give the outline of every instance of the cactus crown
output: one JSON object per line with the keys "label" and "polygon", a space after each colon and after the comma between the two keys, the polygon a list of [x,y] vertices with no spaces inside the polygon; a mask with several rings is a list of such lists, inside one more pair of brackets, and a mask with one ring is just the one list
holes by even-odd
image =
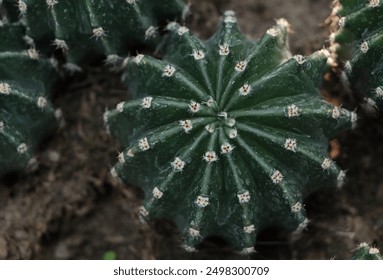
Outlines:
{"label": "cactus crown", "polygon": [[329,52],[320,51],[308,57],[298,55],[291,57],[286,41],[289,24],[282,18],[257,42],[249,41],[238,29],[234,12],[227,11],[217,32],[206,42],[197,39],[187,28],[171,22],[167,28],[169,32],[163,61],[141,55],[129,59],[125,79],[131,91],[138,99],[118,104],[116,109],[105,113],[105,123],[126,149],[119,156],[119,161],[111,171],[113,175],[127,182],[140,185],[147,195],[141,213],[145,218],[172,217],[183,231],[185,247],[188,251],[193,251],[202,238],[215,233],[225,237],[244,253],[252,252],[257,233],[265,227],[275,224],[293,230],[307,224],[302,200],[304,195],[314,189],[314,182],[328,183],[343,179],[344,174],[327,155],[328,138],[340,130],[350,127],[356,115],[322,100],[318,90]]}
{"label": "cactus crown", "polygon": [[76,65],[91,54],[104,54],[108,56],[107,62],[113,63],[119,55],[124,55],[127,49],[138,44],[145,44],[153,47],[158,42],[159,36],[158,23],[167,18],[173,18],[180,14],[184,5],[183,0],[167,0],[163,1],[149,0],[144,1],[140,0],[85,0],[81,1],[75,0],[4,0],[6,7],[10,14],[15,14],[14,8],[18,9],[19,16],[26,19],[28,36],[35,40],[38,49],[47,50],[46,46],[51,46],[47,51],[51,52],[55,48],[60,50],[68,57],[66,67],[76,70]]}
{"label": "cactus crown", "polygon": [[383,61],[382,57],[383,41],[383,1],[379,0],[341,0],[336,2],[333,14],[338,16],[337,20],[339,25],[339,30],[332,35],[332,39],[336,44],[334,45],[342,60],[347,60],[344,65],[345,71],[343,75],[344,81],[359,94],[369,97],[368,103],[383,109]]}
{"label": "cactus crown", "polygon": [[51,61],[47,59],[40,58],[38,52],[34,49],[29,49],[23,39],[24,29],[20,24],[10,24],[8,25],[0,26],[0,138],[0,175],[8,171],[22,169],[26,167],[33,169],[36,165],[36,160],[33,156],[34,151],[38,143],[57,127],[56,119],[57,113],[49,100],[49,93],[57,76]]}
{"label": "cactus crown", "polygon": [[378,249],[374,247],[370,247],[367,243],[361,243],[358,247],[353,253],[352,259],[357,260],[381,260],[383,259]]}

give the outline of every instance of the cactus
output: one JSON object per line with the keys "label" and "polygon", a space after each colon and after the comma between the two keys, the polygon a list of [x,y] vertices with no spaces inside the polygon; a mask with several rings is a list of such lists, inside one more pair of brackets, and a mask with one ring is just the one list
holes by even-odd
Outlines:
{"label": "cactus", "polygon": [[28,49],[27,45],[23,39],[24,27],[18,24],[0,25],[0,139],[0,175],[10,171],[23,169],[26,167],[32,170],[36,165],[36,160],[33,156],[35,150],[39,142],[53,131],[57,125],[56,118],[60,111],[55,112],[49,98],[49,94],[54,82],[58,79],[51,60],[39,58],[39,55],[35,49]]}
{"label": "cactus", "polygon": [[198,39],[185,27],[173,22],[167,25],[169,34],[165,44],[165,56],[163,61],[139,54],[126,60],[127,68],[124,78],[136,100],[119,103],[115,110],[105,112],[104,119],[109,130],[118,138],[125,149],[118,157],[119,161],[111,170],[112,175],[128,183],[143,187],[146,197],[140,212],[144,218],[166,217],[174,219],[183,233],[184,246],[187,251],[194,251],[200,240],[209,235],[220,235],[226,238],[242,253],[253,252],[257,233],[268,226],[277,225],[291,230],[302,229],[307,223],[302,198],[322,184],[327,185],[344,180],[344,173],[327,155],[328,140],[340,130],[350,128],[356,119],[355,114],[325,102],[320,95],[319,87],[329,54],[325,49],[307,57],[301,55],[291,56],[286,42],[289,25],[283,18],[257,42],[248,40],[238,29],[234,12],[227,11],[218,31],[206,42]]}
{"label": "cactus", "polygon": [[38,49],[46,50],[49,45],[50,50],[59,49],[67,56],[67,62],[64,66],[72,70],[80,69],[76,64],[91,56],[90,54],[97,55],[104,54],[108,57],[107,61],[112,63],[118,59],[118,55],[124,55],[128,49],[139,44],[145,44],[153,47],[158,42],[159,36],[158,24],[165,19],[173,19],[182,12],[184,5],[183,0],[167,0],[163,1],[151,0],[86,0],[82,1],[74,0],[4,0],[4,5],[18,7],[20,16],[26,19],[28,37],[34,39]]}
{"label": "cactus", "polygon": [[339,56],[340,60],[346,61],[344,65],[343,80],[358,94],[366,99],[367,103],[378,107],[383,110],[383,60],[382,56],[383,46],[383,1],[379,0],[340,0],[335,2],[333,13],[335,22],[338,22],[339,30],[332,34],[331,39],[333,43],[333,49]]}
{"label": "cactus", "polygon": [[353,253],[352,258],[354,260],[381,260],[383,259],[378,249],[374,247],[370,247],[367,243],[361,243],[358,247]]}

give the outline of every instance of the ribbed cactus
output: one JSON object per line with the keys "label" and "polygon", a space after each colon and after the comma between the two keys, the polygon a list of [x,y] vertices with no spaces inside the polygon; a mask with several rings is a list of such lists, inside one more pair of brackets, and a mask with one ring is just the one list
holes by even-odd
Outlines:
{"label": "ribbed cactus", "polygon": [[35,49],[29,49],[23,39],[24,28],[17,24],[8,25],[0,26],[0,175],[9,171],[22,169],[26,167],[33,168],[36,164],[36,160],[33,156],[35,149],[39,142],[56,128],[57,124],[56,118],[58,114],[53,108],[49,98],[49,93],[55,80],[57,80],[57,76],[51,60],[39,58],[39,55]]}
{"label": "ribbed cactus", "polygon": [[77,64],[92,55],[105,54],[108,58],[108,62],[114,62],[119,55],[126,55],[130,47],[144,44],[153,46],[158,42],[160,30],[158,28],[159,22],[165,19],[173,19],[182,12],[184,5],[184,0],[83,0],[4,0],[5,5],[17,7],[21,18],[25,18],[27,27],[27,33],[36,43],[38,49],[46,50],[49,45],[51,50],[55,48],[60,50],[67,55],[67,67],[73,70],[77,69]]}
{"label": "ribbed cactus", "polygon": [[367,243],[361,243],[358,247],[353,253],[352,259],[357,260],[383,260],[383,259],[378,249],[374,247],[370,247]]}
{"label": "ribbed cactus", "polygon": [[340,0],[335,2],[335,5],[333,13],[339,25],[339,30],[330,37],[334,43],[334,51],[338,52],[340,60],[345,61],[343,79],[360,95],[366,98],[369,104],[376,105],[382,110],[383,108],[383,59],[382,55],[383,51],[383,1],[379,0]]}
{"label": "ribbed cactus", "polygon": [[126,182],[142,187],[146,195],[141,211],[142,217],[149,218],[166,217],[174,220],[183,232],[186,251],[194,251],[197,244],[207,235],[219,235],[225,237],[238,249],[245,253],[252,253],[257,234],[266,227],[277,224],[293,231],[307,224],[302,198],[320,184],[333,184],[337,179],[340,183],[345,175],[327,155],[328,139],[340,130],[351,127],[356,115],[327,103],[320,97],[319,88],[329,52],[320,51],[308,57],[297,55],[292,58],[286,43],[288,24],[283,18],[257,42],[249,41],[238,29],[234,12],[227,11],[218,31],[207,41],[201,41],[191,34],[187,27],[172,22],[167,25],[169,36],[166,43],[164,60],[158,60],[148,56],[140,55],[127,59],[127,70],[125,78],[131,92],[138,99],[118,104],[116,109],[105,113],[104,118],[107,126],[126,148],[118,157],[119,161],[112,170],[112,175]]}

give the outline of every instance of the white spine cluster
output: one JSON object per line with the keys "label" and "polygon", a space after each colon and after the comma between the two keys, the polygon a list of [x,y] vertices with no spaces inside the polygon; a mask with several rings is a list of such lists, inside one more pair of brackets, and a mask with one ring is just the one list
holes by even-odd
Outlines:
{"label": "white spine cluster", "polygon": [[193,237],[199,237],[201,236],[199,230],[198,230],[194,228],[190,227],[188,230],[189,235]]}
{"label": "white spine cluster", "polygon": [[181,36],[190,31],[189,30],[186,26],[180,26],[177,31],[178,35]]}
{"label": "white spine cluster", "polygon": [[55,49],[60,49],[65,52],[69,50],[69,48],[67,44],[64,40],[56,39],[53,41],[53,45],[57,48]]}
{"label": "white spine cluster", "polygon": [[48,8],[53,8],[54,6],[55,5],[59,3],[58,0],[46,0],[46,5],[47,3]]}
{"label": "white spine cluster", "polygon": [[189,105],[189,111],[192,113],[196,113],[201,109],[201,105],[193,100],[192,99]]}
{"label": "white spine cluster", "polygon": [[367,41],[365,41],[361,43],[360,48],[361,52],[365,54],[367,53],[369,49],[369,45]]}
{"label": "white spine cluster", "polygon": [[286,150],[290,150],[291,151],[296,152],[297,147],[297,143],[296,139],[288,138],[285,141],[285,142],[284,146]]}
{"label": "white spine cluster", "polygon": [[292,118],[292,117],[296,117],[300,116],[300,112],[298,111],[300,111],[299,107],[294,104],[290,104],[292,105],[287,106],[287,111],[286,109],[287,117]]}
{"label": "white spine cluster", "polygon": [[237,194],[237,195],[239,202],[239,203],[244,204],[242,203],[247,203],[249,202],[251,197],[249,191],[245,191],[243,192]]}
{"label": "white spine cluster", "polygon": [[147,138],[146,137],[139,140],[138,141],[139,148],[143,151],[149,150],[150,149],[150,145]]}
{"label": "white spine cluster", "polygon": [[47,99],[44,97],[40,96],[37,101],[37,104],[38,108],[43,109],[46,107],[47,103]]}
{"label": "white spine cluster", "polygon": [[141,108],[149,109],[152,105],[153,98],[151,97],[144,97],[142,100],[141,104]]}
{"label": "white spine cluster", "polygon": [[240,95],[245,96],[246,96],[250,93],[251,89],[251,86],[249,84],[245,84],[238,90],[240,91]]}
{"label": "white spine cluster", "polygon": [[225,44],[219,46],[219,55],[222,56],[227,56],[230,52],[229,45],[225,43]]}
{"label": "white spine cluster", "polygon": [[99,28],[94,28],[92,31],[93,35],[91,36],[96,38],[96,39],[106,36],[106,31],[101,27],[97,27]]}
{"label": "white spine cluster", "polygon": [[200,196],[197,197],[195,201],[195,204],[200,207],[203,208],[209,205],[209,197],[200,195]]}
{"label": "white spine cluster", "polygon": [[330,168],[332,166],[333,162],[330,158],[325,158],[322,163],[321,166],[324,170],[326,170]]}
{"label": "white spine cluster", "polygon": [[245,70],[247,66],[247,61],[240,61],[235,65],[235,69],[237,72],[241,72],[245,71]]}
{"label": "white spine cluster", "polygon": [[213,151],[209,151],[207,152],[203,155],[203,159],[207,162],[209,163],[213,162],[218,161],[218,158],[215,152]]}
{"label": "white spine cluster", "polygon": [[179,123],[179,125],[183,128],[186,133],[190,132],[192,130],[193,126],[191,121],[189,120],[180,120]]}
{"label": "white spine cluster", "polygon": [[156,37],[158,32],[157,33],[158,28],[153,26],[150,26],[145,32],[145,37],[144,35],[145,40],[146,40]]}
{"label": "white spine cluster", "polygon": [[153,196],[155,199],[159,199],[162,198],[163,194],[163,192],[158,189],[160,188],[156,187],[155,187],[152,192]]}
{"label": "white spine cluster", "polygon": [[229,133],[229,138],[233,139],[237,137],[238,134],[237,129],[234,128],[230,130]]}
{"label": "white spine cluster", "polygon": [[170,77],[174,75],[172,74],[174,74],[176,70],[175,69],[172,65],[166,65],[164,69],[163,70],[163,76]]}
{"label": "white spine cluster", "polygon": [[174,171],[182,171],[184,168],[186,164],[185,162],[178,157],[176,157],[171,163],[171,165]]}
{"label": "white spine cluster", "polygon": [[293,213],[297,213],[301,211],[302,207],[302,206],[301,202],[297,202],[297,203],[291,206],[291,210]]}
{"label": "white spine cluster", "polygon": [[121,113],[122,112],[123,112],[125,102],[121,102],[117,104],[116,109],[117,111]]}
{"label": "white spine cluster", "polygon": [[249,234],[255,231],[255,227],[254,224],[251,224],[251,225],[243,227],[244,232],[248,234]]}
{"label": "white spine cluster", "polygon": [[28,148],[28,146],[24,143],[20,144],[17,148],[17,152],[20,154],[23,154],[27,152]]}
{"label": "white spine cluster", "polygon": [[234,148],[235,147],[230,144],[226,142],[227,143],[222,144],[221,147],[221,153],[223,154],[227,154],[232,152]]}
{"label": "white spine cluster", "polygon": [[0,94],[9,95],[11,92],[11,88],[9,84],[7,83],[0,83]]}
{"label": "white spine cluster", "polygon": [[306,58],[304,56],[300,55],[295,55],[294,58],[299,65],[303,65],[306,61]]}
{"label": "white spine cluster", "polygon": [[193,50],[192,56],[193,56],[195,60],[200,60],[204,58],[205,58],[205,53],[201,50]]}
{"label": "white spine cluster", "polygon": [[274,184],[278,184],[282,182],[284,177],[282,173],[280,171],[276,170],[271,176],[271,178]]}

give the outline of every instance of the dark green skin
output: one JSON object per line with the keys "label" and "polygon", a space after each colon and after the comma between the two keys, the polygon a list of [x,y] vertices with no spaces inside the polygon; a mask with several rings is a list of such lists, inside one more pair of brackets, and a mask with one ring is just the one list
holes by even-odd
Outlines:
{"label": "dark green skin", "polygon": [[[143,187],[146,197],[141,211],[144,217],[151,219],[162,217],[173,219],[183,232],[185,248],[191,252],[203,238],[210,235],[219,235],[227,238],[236,248],[244,253],[252,253],[257,233],[266,227],[276,225],[291,230],[301,229],[307,223],[304,206],[293,211],[294,205],[301,203],[304,196],[321,186],[334,184],[342,172],[333,162],[326,169],[321,166],[327,155],[328,140],[341,130],[351,127],[353,114],[343,109],[339,109],[339,116],[332,118],[332,111],[338,109],[324,101],[320,95],[319,90],[327,58],[325,52],[318,52],[302,61],[291,57],[286,41],[288,26],[282,21],[256,42],[250,41],[238,30],[235,17],[228,11],[219,29],[209,41],[201,41],[175,23],[168,24],[169,33],[165,45],[166,57],[162,61],[146,56],[139,56],[129,59],[124,79],[132,93],[137,99],[119,104],[116,109],[105,113],[106,125],[126,149],[119,156],[119,161],[112,170],[112,174],[125,182]],[[295,139],[297,146],[294,152],[284,147],[288,138]],[[293,104],[299,108],[299,116],[289,115],[287,108]],[[178,156],[186,165],[179,170],[171,164]],[[237,63],[243,60],[249,61],[243,72],[235,70]],[[251,85],[251,91],[246,95],[240,95],[240,90],[245,83]],[[206,158],[207,151],[214,151],[218,160],[209,162]],[[192,100],[200,104],[200,110],[194,113],[189,106]],[[218,51],[220,45],[229,45],[229,52],[224,55]],[[230,152],[224,153],[221,146],[228,142],[234,149]],[[180,121],[190,120],[193,127],[189,132]],[[206,55],[198,60],[192,55],[195,49]],[[251,199],[243,198],[241,203],[238,196],[247,191]],[[139,140],[146,138],[150,146],[147,150]],[[273,176],[278,171],[283,174],[283,180],[279,181]],[[175,69],[175,73],[164,72],[170,64]],[[149,107],[146,101],[145,97],[153,98]],[[207,124],[214,128],[210,132],[206,128]],[[237,129],[238,135],[233,135],[233,129]],[[209,104],[210,97],[216,101]],[[202,202],[209,198],[207,205]],[[227,118],[222,114],[224,110],[227,114]],[[235,125],[230,119],[235,118]],[[162,192],[161,198],[157,190]]]}
{"label": "dark green skin", "polygon": [[[345,67],[345,72],[348,78],[348,82],[353,90],[360,96],[370,98],[380,110],[383,110],[383,95],[379,94],[379,87],[383,91],[383,1],[373,8],[370,1],[354,0],[339,0],[341,7],[339,11],[339,15],[344,23],[344,25],[335,35],[335,42],[339,44],[338,53],[341,61],[349,60],[349,66]],[[364,52],[362,43],[368,44],[368,50]]]}
{"label": "dark green skin", "polygon": [[[27,34],[34,39],[38,49],[50,52],[56,47],[60,47],[51,43],[56,39],[65,41],[67,48],[61,48],[67,56],[67,62],[77,64],[98,55],[117,55],[124,56],[130,50],[140,44],[144,44],[154,47],[160,38],[158,32],[153,37],[145,38],[145,31],[151,26],[158,27],[161,21],[165,19],[173,19],[181,13],[184,6],[183,0],[138,0],[134,3],[130,4],[125,0],[60,0],[49,6],[45,0],[23,0],[28,7],[24,14],[21,9],[21,17],[25,17],[27,25]],[[105,35],[96,36],[92,30],[102,27]],[[13,2],[16,7],[19,0],[5,0],[5,3]]]}
{"label": "dark green skin", "polygon": [[[56,129],[57,125],[54,108],[49,100],[49,94],[55,81],[57,80],[57,75],[51,62],[46,59],[32,59],[28,54],[28,47],[22,39],[23,34],[23,28],[17,24],[11,24],[0,27],[0,86],[8,85],[11,91],[7,94],[0,92],[0,121],[4,126],[0,131],[0,175],[10,171],[21,170],[28,168],[32,168],[35,162],[33,158],[36,149],[39,143]],[[27,150],[19,153],[18,149],[23,143],[27,146]],[[38,106],[39,99],[43,98],[48,103]]]}
{"label": "dark green skin", "polygon": [[381,260],[383,259],[379,251],[373,248],[373,250],[367,243],[363,243],[353,252],[352,259],[355,260]]}

